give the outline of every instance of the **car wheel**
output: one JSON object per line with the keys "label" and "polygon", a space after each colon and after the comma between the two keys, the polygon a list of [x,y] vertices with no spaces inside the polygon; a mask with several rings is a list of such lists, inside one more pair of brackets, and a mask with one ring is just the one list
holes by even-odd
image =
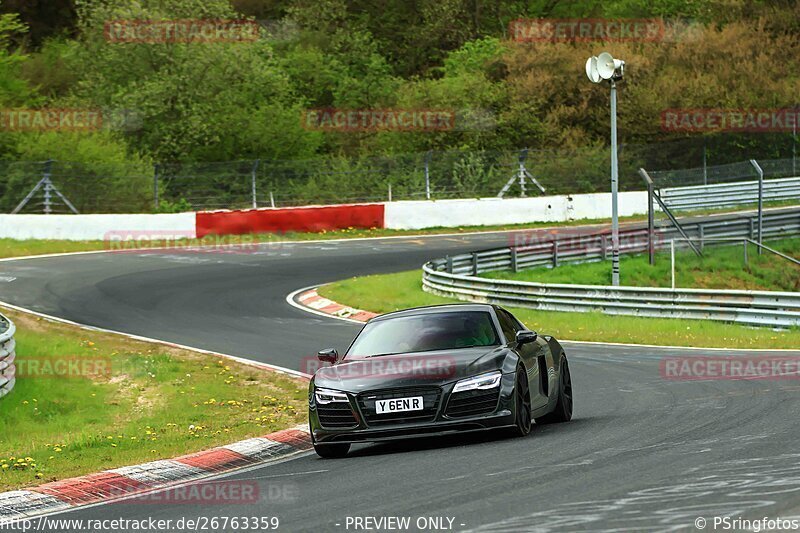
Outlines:
{"label": "car wheel", "polygon": [[568,364],[567,359],[563,358],[561,362],[561,368],[557,401],[554,410],[546,415],[535,419],[537,424],[544,424],[566,422],[572,419],[573,403],[571,377]]}
{"label": "car wheel", "polygon": [[341,458],[346,456],[349,451],[351,445],[348,443],[324,444],[318,444],[314,443],[314,449],[318,456],[325,459]]}
{"label": "car wheel", "polygon": [[531,403],[527,376],[524,367],[520,366],[517,370],[516,382],[514,391],[515,407],[515,419],[512,433],[514,436],[523,437],[529,434],[531,430],[532,420]]}

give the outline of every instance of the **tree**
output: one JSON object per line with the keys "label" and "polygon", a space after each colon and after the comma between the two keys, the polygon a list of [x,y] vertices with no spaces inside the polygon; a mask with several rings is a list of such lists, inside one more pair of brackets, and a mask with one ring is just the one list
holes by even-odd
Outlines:
{"label": "tree", "polygon": [[126,19],[201,18],[210,19],[231,19],[240,18],[225,1],[172,0],[168,3],[156,2],[120,6],[114,2],[106,3],[88,2],[80,5],[81,48],[77,61],[81,75],[72,95],[76,99],[112,111],[127,110],[138,117],[136,127],[124,133],[133,149],[151,153],[159,161],[186,160],[219,160],[287,157],[315,151],[318,136],[301,128],[300,117],[304,99],[295,92],[286,74],[282,72],[269,41],[262,39],[248,42],[148,43],[108,43],[103,36],[104,21]]}
{"label": "tree", "polygon": [[27,32],[27,26],[21,22],[16,14],[2,14],[0,18],[0,102],[4,107],[22,105],[30,100],[30,90],[26,82],[20,76],[20,67],[29,58],[23,52],[20,47],[14,44],[14,38]]}

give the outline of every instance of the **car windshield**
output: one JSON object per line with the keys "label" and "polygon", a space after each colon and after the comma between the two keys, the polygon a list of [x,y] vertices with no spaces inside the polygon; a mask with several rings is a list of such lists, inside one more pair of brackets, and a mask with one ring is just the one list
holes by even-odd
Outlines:
{"label": "car windshield", "polygon": [[479,346],[491,346],[501,344],[489,313],[478,311],[429,313],[380,320],[367,324],[352,344],[346,356],[354,358],[452,349]]}

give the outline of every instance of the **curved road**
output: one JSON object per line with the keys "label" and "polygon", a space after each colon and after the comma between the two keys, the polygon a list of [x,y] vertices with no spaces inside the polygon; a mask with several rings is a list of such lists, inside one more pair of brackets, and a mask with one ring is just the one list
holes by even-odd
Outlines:
{"label": "curved road", "polygon": [[[207,506],[121,503],[75,510],[59,515],[64,518],[180,518],[186,516],[278,516],[285,531],[355,531],[347,517],[409,516],[413,527],[419,517],[448,517],[455,531],[695,530],[695,519],[717,516],[755,518],[800,516],[800,453],[797,449],[800,387],[797,381],[670,381],[660,378],[659,361],[666,355],[702,356],[704,351],[566,343],[575,387],[576,416],[570,424],[536,427],[527,439],[510,439],[488,434],[356,447],[347,459],[323,461],[312,454],[234,474],[225,479],[256,480],[264,501],[256,505]],[[101,253],[0,262],[0,276],[17,278],[0,284],[0,300],[78,322],[232,354],[299,370],[300,359],[327,345],[344,349],[359,326],[306,313],[287,305],[285,295],[298,288],[356,275],[416,268],[429,258],[508,243],[508,233],[265,245],[250,253]],[[546,324],[528,324],[546,333]]]}

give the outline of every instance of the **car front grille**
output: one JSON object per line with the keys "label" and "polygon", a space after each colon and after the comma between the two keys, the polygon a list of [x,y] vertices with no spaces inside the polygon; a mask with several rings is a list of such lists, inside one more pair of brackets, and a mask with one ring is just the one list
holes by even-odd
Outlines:
{"label": "car front grille", "polygon": [[351,428],[357,426],[358,422],[356,417],[352,410],[349,402],[333,402],[325,405],[317,404],[318,417],[321,425],[325,428]]}
{"label": "car front grille", "polygon": [[[402,388],[363,392],[358,395],[358,404],[367,423],[371,426],[425,422],[434,421],[441,396],[441,389],[437,387],[408,387]],[[376,400],[403,398],[421,396],[423,400],[423,410],[376,414]]]}
{"label": "car front grille", "polygon": [[446,416],[454,418],[459,417],[474,416],[492,413],[496,408],[499,399],[500,387],[497,387],[491,390],[475,390],[459,392],[451,394],[447,405]]}

